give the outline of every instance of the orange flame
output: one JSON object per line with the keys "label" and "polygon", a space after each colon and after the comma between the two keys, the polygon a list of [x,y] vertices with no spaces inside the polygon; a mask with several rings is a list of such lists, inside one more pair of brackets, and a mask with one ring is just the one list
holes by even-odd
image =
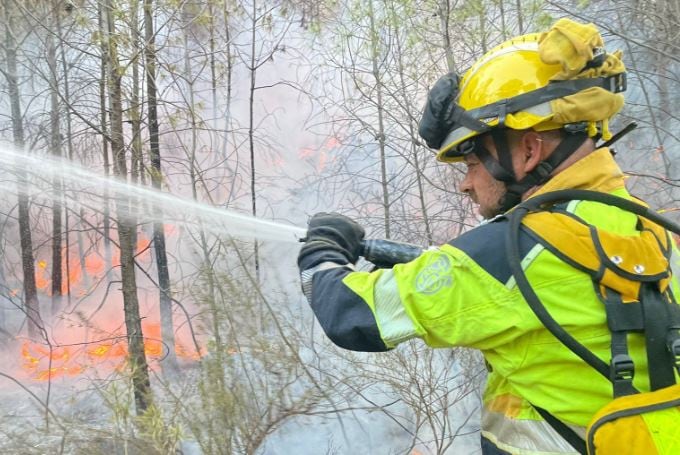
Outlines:
{"label": "orange flame", "polygon": [[[21,355],[23,362],[22,367],[29,377],[38,381],[45,381],[60,377],[81,375],[88,368],[95,367],[99,370],[111,370],[120,371],[124,368],[128,353],[126,338],[123,334],[118,337],[114,335],[113,339],[83,346],[58,346],[51,349],[45,345],[26,341],[22,344]],[[144,346],[146,356],[148,360],[161,360],[166,352],[160,338],[161,333],[160,324],[150,324],[143,324],[143,331],[145,335]],[[188,349],[180,342],[176,340],[175,351],[178,358],[196,361],[205,355],[205,350],[202,346],[197,353],[195,349]]]}
{"label": "orange flame", "polygon": [[[96,250],[84,257],[84,271],[80,260],[72,248],[67,255],[66,247],[62,251],[62,264],[64,277],[61,294],[66,295],[70,286],[71,292],[83,295],[89,290],[79,288],[85,274],[95,281],[104,275],[106,266],[104,259]],[[47,295],[52,296],[51,282],[52,284],[51,267],[45,259],[39,259],[36,264],[35,275],[36,287]],[[150,246],[151,242],[144,233],[140,232],[137,237],[136,254],[136,260],[146,262],[151,260]],[[116,267],[120,265],[120,257],[118,249],[113,251],[112,266]],[[173,235],[175,231],[173,227],[166,227],[166,233]],[[68,277],[65,275],[68,269]],[[68,260],[68,268],[66,266]]]}

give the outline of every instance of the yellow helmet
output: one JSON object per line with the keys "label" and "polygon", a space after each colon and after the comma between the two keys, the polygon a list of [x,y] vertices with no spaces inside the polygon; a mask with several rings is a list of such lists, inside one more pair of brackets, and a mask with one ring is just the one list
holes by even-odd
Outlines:
{"label": "yellow helmet", "polygon": [[625,68],[620,60],[621,52],[609,54],[604,51],[602,39],[594,26],[561,19],[548,32],[524,35],[512,39],[490,50],[469,69],[461,79],[452,74],[444,76],[432,89],[420,125],[420,133],[430,147],[439,149],[437,160],[448,162],[460,161],[469,148],[458,147],[474,137],[501,127],[519,130],[532,128],[538,131],[557,129],[576,124],[591,137],[601,134],[604,139],[609,139],[608,120],[623,107],[623,96],[618,93],[626,89]]}

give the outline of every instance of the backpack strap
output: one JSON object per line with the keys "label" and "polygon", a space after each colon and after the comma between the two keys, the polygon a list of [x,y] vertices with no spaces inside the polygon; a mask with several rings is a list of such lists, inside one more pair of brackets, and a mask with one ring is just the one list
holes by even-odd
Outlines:
{"label": "backpack strap", "polygon": [[[519,248],[518,236],[522,218],[529,210],[524,207],[517,207],[509,216],[510,226],[508,230],[506,245],[508,262],[518,287],[529,306],[541,322],[557,339],[604,376],[609,378],[609,366],[574,338],[557,323],[548,312],[534,291],[522,269]],[[552,428],[576,450],[583,455],[587,454],[585,441],[569,427],[546,410],[532,404],[536,410]]]}
{"label": "backpack strap", "polygon": [[517,241],[522,219],[530,210],[522,204],[509,214],[509,228],[507,232],[506,251],[510,268],[520,291],[531,309],[535,313],[539,320],[555,337],[583,360],[606,378],[609,379],[609,365],[594,354],[569,334],[549,313],[543,305],[530,284],[522,268],[518,241]]}
{"label": "backpack strap", "polygon": [[627,336],[629,332],[641,332],[644,328],[644,324],[641,304],[637,302],[624,304],[620,294],[608,288],[604,288],[599,291],[600,299],[604,302],[608,327],[611,333],[611,347],[610,378],[613,388],[613,397],[617,397],[639,393],[632,384],[635,372],[634,363],[628,352]]}
{"label": "backpack strap", "polygon": [[677,356],[672,353],[673,343],[669,347],[668,339],[672,332],[677,332],[677,330],[669,329],[669,321],[673,326],[673,313],[677,313],[677,305],[667,302],[659,291],[653,287],[653,283],[642,283],[640,299],[643,306],[647,358],[650,375],[650,387],[652,391],[676,384],[674,368],[677,364]]}

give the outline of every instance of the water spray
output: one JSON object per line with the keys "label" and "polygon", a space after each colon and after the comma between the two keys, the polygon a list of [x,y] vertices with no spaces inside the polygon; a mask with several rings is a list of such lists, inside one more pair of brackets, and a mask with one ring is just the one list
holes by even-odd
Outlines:
{"label": "water spray", "polygon": [[[130,209],[138,218],[148,221],[154,220],[152,207],[161,207],[163,212],[161,219],[156,221],[171,222],[179,222],[183,224],[198,226],[207,231],[217,234],[227,234],[237,237],[253,238],[281,242],[296,242],[305,235],[306,229],[259,218],[224,208],[205,204],[113,178],[107,178],[65,159],[47,156],[39,156],[17,151],[9,146],[0,147],[0,169],[6,171],[11,170],[24,172],[49,184],[55,178],[59,178],[70,188],[87,197],[106,199],[102,194],[109,193],[112,199],[121,195],[132,201],[136,200],[141,202],[131,204]],[[31,195],[53,200],[62,197],[49,190]],[[18,187],[5,181],[0,183],[0,188],[7,191],[16,191]],[[70,199],[72,204],[88,207],[81,199]],[[103,202],[108,204],[109,200]]]}
{"label": "water spray", "polygon": [[[239,213],[222,207],[217,207],[182,198],[146,187],[128,183],[117,179],[104,177],[66,160],[53,157],[32,155],[24,152],[18,152],[9,147],[0,150],[0,166],[6,169],[21,169],[50,183],[56,176],[75,188],[95,187],[97,191],[87,191],[92,196],[97,198],[97,192],[107,192],[113,195],[123,195],[130,199],[135,199],[163,208],[163,222],[179,221],[185,224],[195,225],[200,224],[203,229],[217,233],[227,233],[235,236],[287,242],[299,242],[306,236],[306,229]],[[409,262],[421,254],[423,250],[421,246],[387,240],[367,239],[362,242],[360,255],[379,267],[391,267],[398,263]],[[138,217],[150,217],[142,202],[131,208]],[[41,193],[41,196],[50,199],[59,197],[49,191]],[[17,190],[5,181],[0,186],[3,190]],[[84,205],[82,201],[74,200],[73,203]]]}

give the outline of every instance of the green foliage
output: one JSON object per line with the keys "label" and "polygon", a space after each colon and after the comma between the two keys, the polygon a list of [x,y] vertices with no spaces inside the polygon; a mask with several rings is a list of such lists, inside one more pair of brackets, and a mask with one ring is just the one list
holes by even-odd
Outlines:
{"label": "green foliage", "polygon": [[555,18],[549,13],[545,11],[540,11],[537,15],[535,20],[536,26],[540,29],[546,29],[552,25],[555,21]]}
{"label": "green foliage", "polygon": [[172,128],[174,129],[178,126],[181,115],[179,112],[175,112],[167,117],[167,120]]}
{"label": "green foliage", "polygon": [[163,184],[164,178],[162,172],[157,169],[153,167],[150,166],[146,168],[146,170],[153,182],[157,180],[161,182],[161,186]]}
{"label": "green foliage", "polygon": [[320,22],[315,20],[316,21],[313,21],[309,24],[308,29],[311,34],[319,36],[320,35],[322,30],[322,26]]}
{"label": "green foliage", "polygon": [[130,431],[133,420],[134,401],[131,387],[128,382],[124,385],[117,381],[113,381],[104,389],[100,391],[107,408],[111,413],[111,418],[114,426],[120,434],[124,434]]}
{"label": "green foliage", "polygon": [[159,453],[166,454],[175,453],[181,438],[181,431],[179,426],[166,424],[159,408],[154,405],[149,407],[142,415],[136,418],[136,422],[141,430],[141,434]]}

